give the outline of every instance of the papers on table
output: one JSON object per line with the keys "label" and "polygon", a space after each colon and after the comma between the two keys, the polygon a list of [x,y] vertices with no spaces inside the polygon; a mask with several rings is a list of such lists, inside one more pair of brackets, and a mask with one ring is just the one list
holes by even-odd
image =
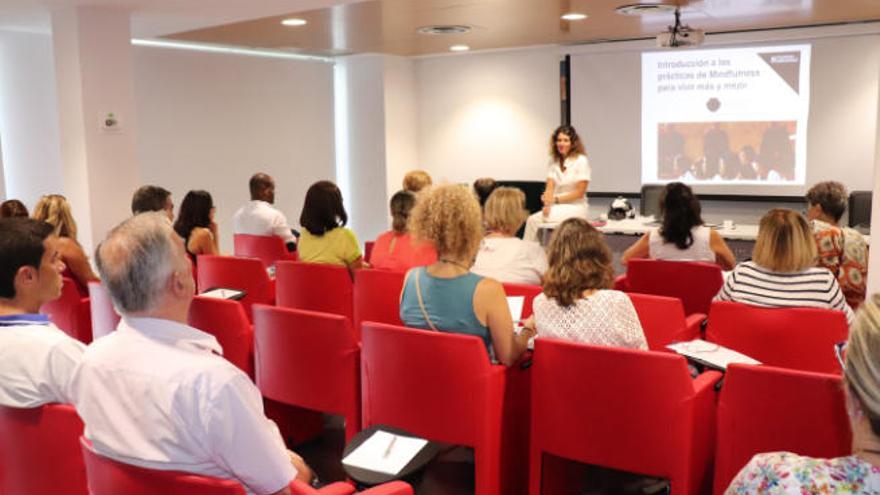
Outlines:
{"label": "papers on table", "polygon": [[714,343],[698,339],[692,341],[675,343],[666,347],[697,362],[716,369],[725,370],[729,364],[736,363],[740,363],[757,365],[761,364],[759,361],[740,353]]}
{"label": "papers on table", "polygon": [[215,289],[210,289],[199,295],[206,297],[221,299],[238,300],[242,299],[245,295],[244,291],[233,289],[217,288],[213,288]]}
{"label": "papers on table", "polygon": [[524,304],[525,296],[507,296],[506,298],[509,309],[514,322],[518,322],[521,318]]}
{"label": "papers on table", "polygon": [[421,450],[429,441],[419,438],[393,434],[388,432],[380,430],[376,432],[342,460],[344,465],[392,475],[397,475]]}

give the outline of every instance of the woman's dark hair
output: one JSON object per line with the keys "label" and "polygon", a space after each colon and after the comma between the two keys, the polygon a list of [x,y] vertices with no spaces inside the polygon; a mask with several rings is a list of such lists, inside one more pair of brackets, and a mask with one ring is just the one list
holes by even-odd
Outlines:
{"label": "woman's dark hair", "polygon": [[14,199],[10,199],[0,204],[0,218],[29,217],[28,211],[25,205],[21,201]]}
{"label": "woman's dark hair", "polygon": [[407,230],[407,225],[411,210],[416,202],[416,198],[414,194],[405,190],[401,190],[394,194],[390,201],[390,212],[392,216],[392,229],[398,233],[405,233]]}
{"label": "woman's dark hair", "polygon": [[486,202],[493,191],[499,186],[495,180],[488,177],[476,179],[473,184],[473,188],[481,207],[484,207]]}
{"label": "woman's dark hair", "polygon": [[201,190],[192,190],[187,193],[182,202],[180,207],[178,216],[174,225],[174,229],[182,238],[187,239],[194,228],[198,227],[209,228],[211,223],[210,212],[214,205],[211,195],[207,191]]}
{"label": "woman's dark hair", "polygon": [[307,191],[302,212],[300,218],[300,224],[312,235],[321,236],[327,232],[347,223],[347,215],[343,205],[343,201],[340,189],[331,181],[320,181],[313,184]]}
{"label": "woman's dark hair", "polygon": [[692,227],[704,224],[701,215],[701,207],[699,201],[693,193],[690,187],[680,182],[674,182],[666,185],[660,196],[659,203],[662,225],[660,229],[660,234],[665,241],[673,243],[680,249],[686,249],[693,244]]}
{"label": "woman's dark hair", "polygon": [[[560,125],[552,134],[550,140],[550,155],[556,163],[559,163],[561,167],[568,156],[586,155],[584,146],[575,129],[569,125]],[[571,142],[571,147],[567,156],[560,155],[556,146],[556,141],[560,133],[568,136]]]}

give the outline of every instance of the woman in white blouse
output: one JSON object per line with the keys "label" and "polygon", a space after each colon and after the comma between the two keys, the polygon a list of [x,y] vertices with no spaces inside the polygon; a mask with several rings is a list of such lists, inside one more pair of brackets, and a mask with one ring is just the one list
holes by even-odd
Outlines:
{"label": "woman in white blouse", "polygon": [[542,223],[556,224],[572,217],[587,218],[588,208],[586,193],[591,176],[591,171],[583,145],[575,129],[567,124],[556,128],[551,137],[550,150],[551,160],[549,164],[545,190],[541,198],[544,206],[541,212],[537,212],[527,219],[524,240],[536,241],[538,229]]}
{"label": "woman in white blouse", "polygon": [[647,343],[635,309],[628,296],[623,292],[610,289],[613,280],[612,255],[601,234],[585,220],[578,218],[571,218],[564,221],[554,233],[548,248],[549,267],[544,278],[543,293],[537,296],[533,303],[535,329],[539,337],[551,337],[589,344],[631,348],[647,350]]}

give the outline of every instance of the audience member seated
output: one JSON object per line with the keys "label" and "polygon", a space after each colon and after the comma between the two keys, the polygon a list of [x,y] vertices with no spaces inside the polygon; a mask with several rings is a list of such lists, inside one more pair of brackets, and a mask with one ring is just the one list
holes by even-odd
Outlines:
{"label": "audience member seated", "polygon": [[0,218],[29,217],[29,213],[25,205],[20,200],[12,199],[3,202],[0,206]]}
{"label": "audience member seated", "polygon": [[169,191],[159,186],[151,185],[145,185],[136,190],[133,196],[131,205],[132,215],[148,212],[164,212],[170,221],[174,221],[174,205]]}
{"label": "audience member seated", "polygon": [[70,205],[63,195],[52,194],[41,197],[34,209],[33,218],[51,224],[55,229],[55,235],[59,237],[57,246],[66,268],[63,274],[75,280],[79,293],[83,296],[88,296],[88,282],[100,280],[94,272],[84,251],[77,240],[77,226],[71,212]]}
{"label": "audience member seated", "polygon": [[403,190],[414,193],[418,193],[424,189],[430,187],[432,184],[432,178],[425,170],[413,170],[406,173],[403,179],[402,184]]}
{"label": "audience member seated", "polygon": [[339,189],[334,183],[327,181],[319,181],[312,185],[307,191],[300,219],[303,230],[299,245],[299,256],[301,261],[307,262],[333,264],[345,266],[351,269],[358,269],[365,266],[358,241],[353,231],[345,227],[348,217],[343,205],[342,195]]}
{"label": "audience member seated", "polygon": [[659,200],[660,204],[661,227],[648,232],[623,253],[621,261],[625,265],[631,258],[647,258],[663,260],[696,261],[716,262],[725,270],[731,270],[735,264],[735,257],[719,233],[704,225],[701,215],[701,208],[699,200],[693,193],[690,187],[680,182],[674,182],[666,185],[662,192]]}
{"label": "audience member seated", "polygon": [[58,240],[49,224],[26,218],[0,219],[0,406],[30,408],[53,402],[70,403],[68,386],[70,378],[81,359],[85,346],[54,326],[45,315],[37,314],[41,305],[58,298],[61,294],[63,265],[57,246]]}
{"label": "audience member seated", "polygon": [[470,273],[471,264],[478,249],[483,232],[479,204],[470,190],[458,185],[446,185],[431,189],[416,205],[410,219],[412,231],[417,239],[432,242],[437,250],[438,261],[430,266],[414,268],[407,273],[401,295],[400,316],[405,326],[478,336],[483,340],[490,357],[506,365],[513,364],[527,347],[528,339],[535,334],[533,328],[527,328],[517,336],[513,330],[513,322],[502,285],[496,280]]}
{"label": "audience member seated", "polygon": [[812,307],[844,311],[848,322],[852,322],[853,314],[845,299],[834,275],[826,269],[813,266],[816,255],[816,248],[809,224],[804,217],[789,209],[776,208],[771,210],[761,219],[752,260],[738,264],[726,279],[715,300],[740,302],[765,307]]}
{"label": "audience member seated", "polygon": [[275,424],[264,416],[261,394],[247,375],[221,356],[222,350],[214,337],[185,324],[195,290],[190,263],[182,242],[162,214],[150,213],[133,216],[112,230],[97,251],[97,264],[111,298],[123,317],[117,331],[94,342],[86,351],[70,385],[74,405],[85,424],[85,435],[98,453],[118,461],[151,469],[184,471],[207,476],[237,479],[253,494],[290,494],[288,486],[295,477],[306,481],[312,477],[308,466],[295,454],[287,450]]}
{"label": "audience member seated", "polygon": [[540,337],[558,338],[587,344],[633,348],[647,350],[647,342],[637,314],[631,301],[625,293],[610,289],[613,282],[612,255],[601,234],[585,220],[578,218],[571,218],[564,221],[554,233],[548,247],[549,267],[544,277],[543,292],[536,297],[533,304],[535,326]]}
{"label": "audience member seated", "polygon": [[842,350],[838,349],[838,358],[842,360],[844,387],[852,434],[852,455],[834,459],[817,459],[784,452],[757,454],[738,474],[725,492],[730,495],[763,494],[880,494],[880,306],[880,295],[875,294],[861,305],[851,329],[848,342]]}
{"label": "audience member seated", "polygon": [[381,234],[375,241],[370,257],[369,263],[374,268],[402,272],[416,266],[424,266],[436,262],[437,255],[432,245],[427,242],[415,242],[408,230],[407,225],[410,213],[416,201],[415,195],[407,191],[399,191],[392,196],[390,203],[390,210],[392,218],[392,230]]}
{"label": "audience member seated", "polygon": [[503,283],[511,283],[540,285],[542,276],[547,269],[547,259],[543,248],[536,242],[522,240],[516,237],[516,233],[529,215],[525,207],[525,195],[519,188],[501,187],[494,190],[485,205],[483,217],[487,234],[482,240],[474,265],[471,270],[475,274],[495,279]]}
{"label": "audience member seated", "polygon": [[855,309],[865,298],[866,290],[868,246],[863,236],[856,230],[849,228],[840,228],[839,223],[846,209],[848,197],[845,187],[840,182],[826,181],[815,184],[806,194],[808,208],[806,215],[811,225],[818,252],[817,266],[828,268],[835,275],[849,305]]}
{"label": "audience member seated", "polygon": [[177,220],[174,224],[174,229],[184,240],[184,245],[191,260],[195,263],[198,255],[214,255],[219,254],[217,226],[214,218],[215,209],[211,195],[205,190],[194,190],[187,193],[181,204]]}
{"label": "audience member seated", "polygon": [[250,178],[249,185],[251,201],[242,207],[233,215],[233,234],[244,234],[264,236],[277,236],[283,239],[289,251],[295,251],[297,247],[297,240],[284,214],[273,206],[275,197],[275,183],[272,177],[264,173],[257,173]]}
{"label": "audience member seated", "polygon": [[485,177],[476,179],[473,184],[474,193],[476,194],[481,208],[484,208],[487,201],[492,192],[498,187],[497,182],[491,178]]}

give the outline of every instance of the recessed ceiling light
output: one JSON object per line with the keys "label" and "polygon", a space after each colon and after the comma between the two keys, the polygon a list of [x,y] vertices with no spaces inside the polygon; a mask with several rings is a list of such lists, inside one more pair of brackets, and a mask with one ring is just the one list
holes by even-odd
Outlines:
{"label": "recessed ceiling light", "polygon": [[458,45],[454,45],[450,46],[450,51],[457,52],[462,52],[467,51],[471,48],[467,45],[461,44],[456,44]]}
{"label": "recessed ceiling light", "polygon": [[281,21],[281,25],[292,27],[302,26],[307,24],[307,21],[305,19],[297,18],[289,18]]}
{"label": "recessed ceiling light", "polygon": [[652,3],[638,3],[619,6],[615,10],[618,14],[632,16],[642,16],[658,14],[672,13],[676,10],[677,6],[672,4]]}
{"label": "recessed ceiling light", "polygon": [[577,21],[586,19],[588,17],[587,15],[582,13],[571,12],[565,14],[561,16],[562,19],[568,21]]}
{"label": "recessed ceiling light", "polygon": [[472,27],[464,25],[430,25],[417,28],[417,34],[432,35],[441,35],[464,34],[470,32]]}

